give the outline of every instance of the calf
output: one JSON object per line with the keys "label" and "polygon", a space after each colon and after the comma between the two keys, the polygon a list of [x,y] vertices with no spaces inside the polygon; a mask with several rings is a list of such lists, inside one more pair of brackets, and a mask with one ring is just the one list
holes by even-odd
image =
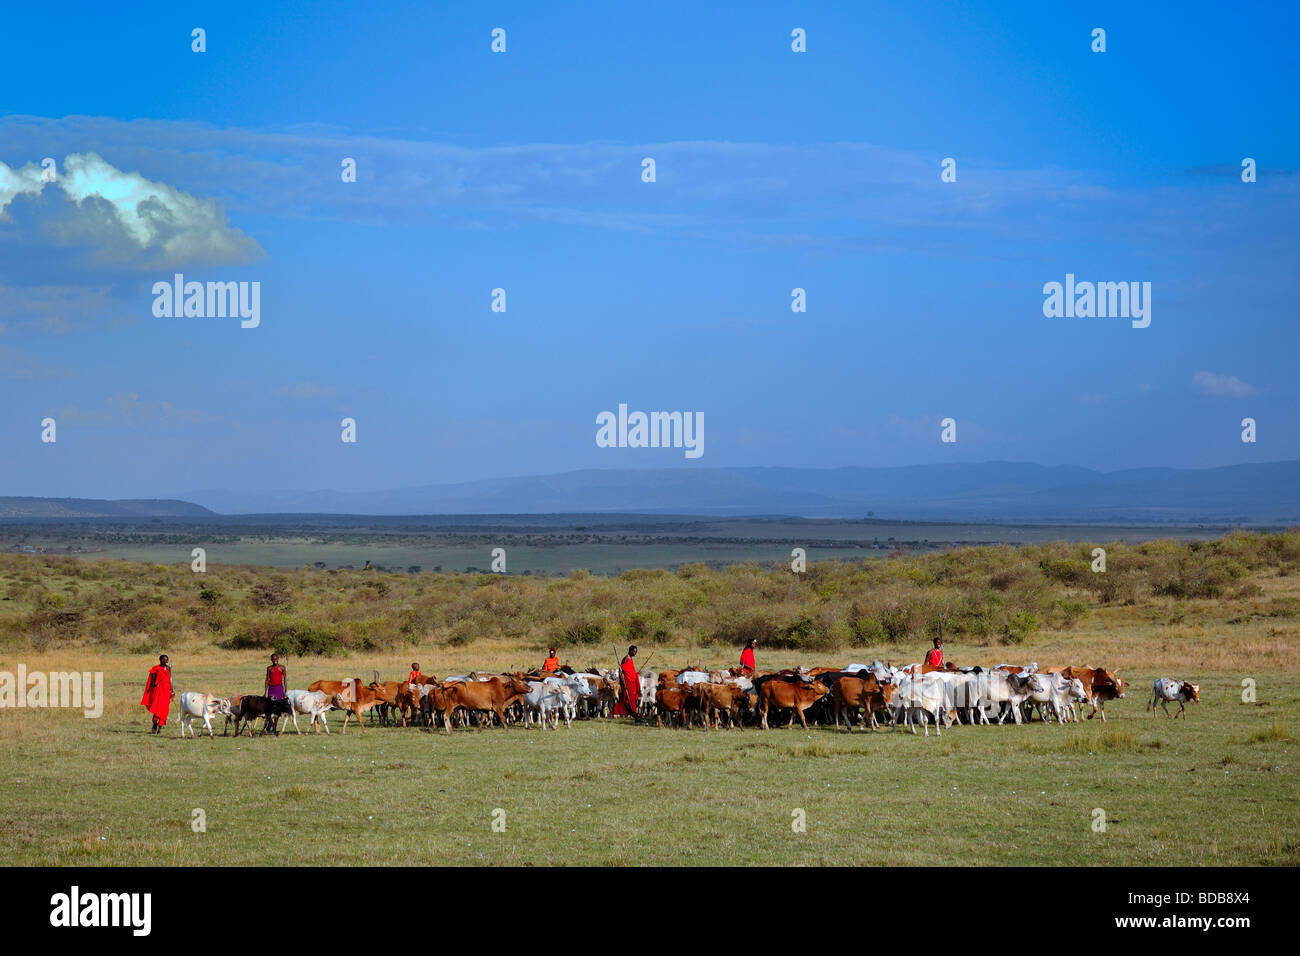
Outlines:
{"label": "calf", "polygon": [[251,725],[257,718],[264,718],[265,722],[263,734],[272,729],[277,737],[280,735],[279,718],[290,714],[290,706],[287,699],[273,699],[265,696],[245,695],[241,699],[235,722],[235,736],[239,737],[242,728],[248,728],[250,736],[255,735]]}
{"label": "calf", "polygon": [[1180,705],[1178,713],[1172,716],[1176,717],[1181,714],[1186,720],[1186,701],[1199,702],[1199,686],[1186,681],[1181,681],[1168,678],[1159,678],[1154,682],[1152,697],[1148,705],[1147,711],[1153,711],[1157,703],[1163,708],[1165,713],[1169,715],[1167,703],[1171,701],[1177,701]]}
{"label": "calf", "polygon": [[664,715],[668,716],[669,726],[672,726],[675,714],[679,725],[683,725],[685,716],[684,708],[689,692],[684,688],[677,686],[667,686],[659,689],[656,693],[656,725],[662,729]]}

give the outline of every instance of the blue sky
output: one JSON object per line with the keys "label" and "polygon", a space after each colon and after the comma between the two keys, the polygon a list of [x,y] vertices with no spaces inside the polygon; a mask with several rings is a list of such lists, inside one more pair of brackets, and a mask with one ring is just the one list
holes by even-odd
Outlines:
{"label": "blue sky", "polygon": [[[1296,376],[1298,263],[1297,7],[1194,4],[756,4],[389,4],[380,12],[349,4],[141,4],[122,10],[81,4],[7,10],[0,58],[0,432],[11,463],[0,493],[143,497],[201,488],[365,490],[592,467],[840,466],[1007,459],[1096,467],[1209,466],[1300,457]],[[690,462],[677,450],[596,448],[594,416],[623,402],[635,409],[703,412],[707,453]],[[154,318],[151,285],[180,271],[189,279],[261,282],[261,326],[244,330],[233,320]],[[1152,282],[1152,321],[1044,318],[1042,286],[1071,272],[1081,280]],[[29,178],[49,155],[70,187],[78,170],[101,186],[89,197]],[[338,441],[343,416],[358,421],[356,445]],[[358,182],[340,182],[341,158],[357,159]],[[808,312],[790,312],[791,288],[807,289]],[[1241,183],[1242,157],[1258,161],[1258,183]],[[945,416],[958,420],[958,442],[938,441]],[[58,421],[58,443],[39,441],[44,417]],[[1258,421],[1258,443],[1239,441],[1245,416]],[[792,28],[806,29],[808,53],[790,52]],[[957,159],[957,183],[939,182],[944,157]],[[507,53],[489,51],[492,28],[507,30]],[[642,157],[656,158],[657,183],[640,181]],[[507,289],[508,312],[489,311],[494,287]],[[190,52],[193,27],[207,30],[207,53]],[[1106,53],[1090,52],[1092,28],[1106,29]]]}

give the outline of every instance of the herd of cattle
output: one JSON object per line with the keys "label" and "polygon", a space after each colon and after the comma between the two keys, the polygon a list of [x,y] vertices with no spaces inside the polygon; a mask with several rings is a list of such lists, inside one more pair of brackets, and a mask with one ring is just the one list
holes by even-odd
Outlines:
{"label": "herd of cattle", "polygon": [[[787,728],[797,716],[805,730],[810,720],[852,730],[859,723],[877,730],[880,720],[915,731],[919,722],[927,737],[931,721],[939,735],[954,723],[1024,722],[1036,715],[1045,722],[1079,721],[1081,704],[1105,720],[1105,702],[1125,697],[1126,684],[1117,673],[1103,668],[1000,665],[994,668],[914,665],[899,668],[877,661],[840,667],[797,668],[770,673],[751,673],[745,669],[708,671],[697,667],[641,673],[629,696],[638,702],[638,719],[672,727],[769,726],[768,715],[788,713]],[[291,721],[299,735],[298,716],[307,717],[315,733],[330,731],[325,716],[331,710],[344,711],[343,731],[354,716],[364,732],[367,712],[381,724],[441,726],[450,735],[453,726],[532,724],[557,728],[560,720],[611,717],[622,694],[619,672],[596,669],[579,672],[566,667],[554,672],[471,674],[443,678],[423,675],[413,682],[351,679],[313,682],[306,690],[289,690],[284,700],[252,695],[223,697],[197,692],[184,692],[178,701],[181,736],[199,720],[212,738],[212,719],[225,716],[224,736],[233,720],[237,737],[263,719],[263,732],[281,733]],[[1162,677],[1156,681],[1148,708],[1177,701],[1184,718],[1186,701],[1199,701],[1198,685]]]}

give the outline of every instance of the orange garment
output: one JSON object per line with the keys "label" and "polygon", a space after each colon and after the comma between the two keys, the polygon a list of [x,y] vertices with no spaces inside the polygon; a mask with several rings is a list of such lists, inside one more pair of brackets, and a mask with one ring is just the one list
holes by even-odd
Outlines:
{"label": "orange garment", "polygon": [[414,683],[423,677],[422,673],[418,670],[412,670],[408,678],[408,683]]}
{"label": "orange garment", "polygon": [[545,661],[542,667],[543,672],[553,672],[558,671],[560,664],[558,657],[553,656],[549,656]]}

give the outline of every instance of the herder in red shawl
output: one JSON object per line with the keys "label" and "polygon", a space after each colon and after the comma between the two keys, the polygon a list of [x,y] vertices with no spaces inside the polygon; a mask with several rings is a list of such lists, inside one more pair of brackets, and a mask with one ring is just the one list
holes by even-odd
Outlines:
{"label": "herder in red shawl", "polygon": [[620,673],[621,690],[619,699],[616,704],[613,712],[615,716],[631,716],[638,719],[640,692],[639,678],[633,660],[637,652],[637,645],[632,645],[620,664]]}
{"label": "herder in red shawl", "polygon": [[741,654],[740,661],[740,665],[744,668],[746,668],[751,675],[756,671],[756,665],[754,651],[756,644],[756,639],[750,638]]}
{"label": "herder in red shawl", "polygon": [[925,655],[924,664],[934,667],[942,667],[944,662],[942,649],[943,645],[941,636],[933,639],[933,648]]}
{"label": "herder in red shawl", "polygon": [[141,702],[152,715],[152,734],[160,733],[167,720],[171,701],[175,696],[171,681],[171,670],[168,655],[160,655],[159,664],[152,667],[148,675],[146,686]]}

